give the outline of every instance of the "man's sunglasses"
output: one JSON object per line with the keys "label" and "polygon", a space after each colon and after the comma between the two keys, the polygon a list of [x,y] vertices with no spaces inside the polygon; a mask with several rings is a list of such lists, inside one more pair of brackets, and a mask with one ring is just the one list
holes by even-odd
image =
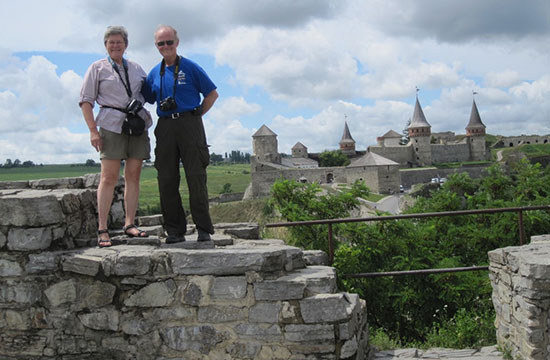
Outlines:
{"label": "man's sunglasses", "polygon": [[165,46],[164,45],[170,46],[174,44],[174,40],[170,40],[166,41],[160,41],[155,44],[159,47]]}

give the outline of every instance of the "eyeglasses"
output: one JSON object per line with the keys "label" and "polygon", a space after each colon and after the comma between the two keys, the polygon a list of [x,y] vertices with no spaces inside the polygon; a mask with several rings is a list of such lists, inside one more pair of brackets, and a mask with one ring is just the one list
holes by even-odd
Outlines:
{"label": "eyeglasses", "polygon": [[174,44],[174,40],[169,40],[165,41],[160,41],[155,44],[159,47],[166,46],[164,45],[168,46],[172,46]]}

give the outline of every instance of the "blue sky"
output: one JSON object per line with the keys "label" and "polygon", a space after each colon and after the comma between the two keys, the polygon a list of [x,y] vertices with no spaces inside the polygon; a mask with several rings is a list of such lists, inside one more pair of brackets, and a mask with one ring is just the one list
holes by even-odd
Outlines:
{"label": "blue sky", "polygon": [[[279,0],[212,0],[207,4],[199,0],[119,1],[28,0],[0,3],[0,28],[4,36],[0,48],[0,164],[7,159],[31,160],[37,163],[72,163],[99,158],[89,141],[89,134],[77,104],[84,73],[93,61],[106,56],[102,35],[108,25],[123,25],[128,29],[130,41],[126,56],[140,64],[147,73],[161,59],[153,44],[153,33],[158,24],[170,24],[178,30],[180,39],[179,53],[199,63],[217,84],[221,96],[204,120],[211,151],[222,153],[234,150],[252,152],[251,135],[264,123],[278,134],[279,151],[288,153],[298,140],[312,152],[337,148],[346,118],[358,148],[363,150],[390,129],[401,132],[413,111],[416,86],[420,89],[418,96],[433,132],[448,131],[463,133],[470,113],[473,91],[477,91],[476,102],[488,133],[497,135],[550,134],[550,2],[543,0],[521,2],[510,0],[443,2],[436,0],[401,1],[397,0]],[[151,129],[152,146],[156,143]]]}

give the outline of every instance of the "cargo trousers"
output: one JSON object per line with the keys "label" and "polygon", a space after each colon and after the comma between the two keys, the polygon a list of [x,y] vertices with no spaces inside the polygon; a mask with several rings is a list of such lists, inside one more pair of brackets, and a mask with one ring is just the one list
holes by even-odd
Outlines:
{"label": "cargo trousers", "polygon": [[156,138],[155,155],[155,166],[157,173],[161,210],[163,217],[165,230],[170,235],[180,236],[186,234],[187,222],[179,190],[180,182],[180,161],[183,165],[189,191],[190,209],[193,221],[196,226],[213,235],[214,231],[209,211],[206,168],[209,163],[209,152],[201,116],[186,112],[175,118],[160,117],[154,132]]}

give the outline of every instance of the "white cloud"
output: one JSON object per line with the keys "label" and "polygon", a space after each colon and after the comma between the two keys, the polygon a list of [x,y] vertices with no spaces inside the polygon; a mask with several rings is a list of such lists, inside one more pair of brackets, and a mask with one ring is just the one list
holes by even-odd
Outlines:
{"label": "white cloud", "polygon": [[[550,2],[535,0],[526,4],[508,0],[466,1],[442,5],[439,0],[408,2],[389,0],[349,0],[336,2],[328,0],[282,1],[254,0],[213,0],[205,11],[204,2],[167,0],[156,1],[59,0],[54,7],[49,1],[30,0],[3,4],[0,16],[0,30],[4,34],[0,57],[0,159],[28,157],[32,161],[59,162],[79,157],[80,162],[95,155],[77,103],[82,77],[65,64],[60,73],[61,66],[39,55],[23,60],[12,54],[22,51],[67,51],[69,64],[71,53],[104,53],[103,33],[108,25],[121,24],[127,27],[130,38],[129,57],[141,64],[146,71],[161,59],[153,44],[153,31],[159,23],[172,24],[178,29],[181,41],[179,53],[212,59],[227,72],[215,79],[221,97],[204,119],[211,149],[217,153],[234,150],[251,151],[251,134],[264,123],[277,133],[281,151],[286,152],[299,140],[313,152],[337,147],[342,134],[345,115],[359,149],[375,143],[377,137],[392,129],[400,133],[412,115],[415,85],[422,89],[419,96],[433,131],[464,132],[470,112],[473,89],[477,92],[476,101],[488,132],[493,134],[550,133],[550,26],[547,17]],[[33,147],[20,143],[22,139],[33,139]],[[30,28],[21,26],[23,15]],[[59,146],[70,150],[60,152]]]}
{"label": "white cloud", "polygon": [[490,87],[501,88],[507,88],[516,85],[522,81],[518,72],[508,69],[500,72],[494,72],[492,71],[486,74],[485,78],[485,82],[486,86]]}

